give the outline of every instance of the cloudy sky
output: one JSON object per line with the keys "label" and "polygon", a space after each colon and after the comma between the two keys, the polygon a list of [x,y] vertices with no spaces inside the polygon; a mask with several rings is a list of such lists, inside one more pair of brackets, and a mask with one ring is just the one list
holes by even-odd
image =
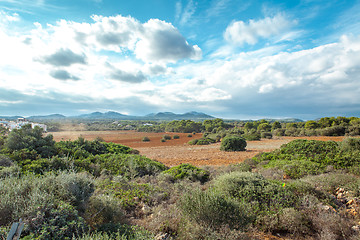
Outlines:
{"label": "cloudy sky", "polygon": [[181,113],[189,111],[198,111],[224,118],[248,119],[293,117],[309,119],[326,116],[360,116],[360,1],[334,0],[293,0],[289,1],[229,0],[135,0],[127,1],[91,0],[0,0],[0,115],[39,115],[57,113],[68,115],[75,115],[97,111],[117,111],[124,114],[139,115],[162,111]]}

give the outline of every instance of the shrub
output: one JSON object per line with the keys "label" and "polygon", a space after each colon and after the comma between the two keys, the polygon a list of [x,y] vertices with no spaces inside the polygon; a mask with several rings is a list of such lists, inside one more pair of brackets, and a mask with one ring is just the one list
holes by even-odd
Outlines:
{"label": "shrub", "polygon": [[341,126],[334,126],[332,127],[328,127],[320,130],[320,134],[323,136],[344,136],[345,134],[345,127]]}
{"label": "shrub", "polygon": [[190,164],[180,164],[180,165],[173,167],[168,170],[164,171],[163,174],[167,174],[172,175],[174,180],[184,179],[185,178],[189,179],[193,181],[199,181],[203,183],[207,181],[209,177],[209,172],[206,171],[200,168],[194,166]]}
{"label": "shrub", "polygon": [[293,207],[296,203],[296,198],[288,189],[283,187],[279,184],[270,181],[258,174],[247,172],[233,172],[231,173],[222,175],[215,180],[213,184],[213,188],[222,195],[230,197],[239,201],[243,201],[251,203],[254,212],[272,211],[287,207]]}
{"label": "shrub", "polygon": [[128,178],[141,177],[147,175],[155,175],[167,169],[165,165],[159,162],[150,159],[143,156],[127,154],[105,154],[101,155],[97,155],[93,160],[96,164],[99,164],[101,169],[105,169],[109,170],[111,174],[116,175],[120,175],[124,176]]}
{"label": "shrub", "polygon": [[[118,224],[110,223],[104,225],[100,227],[99,231],[90,234],[86,234],[81,237],[77,238],[76,239],[81,240],[153,240],[154,238],[153,234],[142,228],[138,226],[133,226],[125,224]],[[75,240],[75,239],[74,237],[73,240]]]}
{"label": "shrub", "polygon": [[247,150],[245,149],[247,144],[244,138],[232,136],[227,136],[222,140],[220,150],[223,151],[243,151]]}
{"label": "shrub", "polygon": [[254,220],[248,212],[249,208],[245,202],[239,202],[232,200],[234,199],[225,198],[221,195],[213,191],[207,191],[195,190],[183,196],[180,202],[180,207],[183,213],[192,220],[203,226],[207,226],[213,229],[219,229],[223,226],[228,226],[231,228],[237,228],[235,229],[245,228]]}
{"label": "shrub", "polygon": [[175,135],[174,134],[173,139],[179,139],[181,137],[179,135]]}
{"label": "shrub", "polygon": [[190,145],[196,145],[198,141],[198,139],[194,139],[192,140],[191,140],[187,143]]}
{"label": "shrub", "polygon": [[37,212],[36,212],[35,216],[32,216],[31,221],[26,221],[26,227],[23,234],[30,235],[23,239],[70,239],[74,236],[78,237],[87,232],[88,228],[83,218],[80,217],[74,207],[64,202],[59,203],[54,205],[43,205],[39,207]]}
{"label": "shrub", "polygon": [[243,138],[248,141],[256,141],[261,140],[261,135],[259,133],[255,132],[256,133],[247,133],[242,135]]}
{"label": "shrub", "polygon": [[125,214],[122,206],[119,200],[112,194],[98,194],[92,196],[89,200],[84,217],[88,225],[93,229],[97,228],[102,225],[110,222],[117,223],[123,223],[125,220]]}
{"label": "shrub", "polygon": [[261,132],[261,138],[272,139],[272,134],[269,132]]}
{"label": "shrub", "polygon": [[145,142],[151,141],[150,140],[150,138],[146,136],[144,137],[143,137],[142,141]]}
{"label": "shrub", "polygon": [[171,136],[166,134],[165,135],[164,134],[162,138],[166,140],[171,140]]}
{"label": "shrub", "polygon": [[192,137],[193,135],[192,134],[188,134],[187,137]]}
{"label": "shrub", "polygon": [[166,139],[163,138],[159,140],[162,142],[166,142]]}
{"label": "shrub", "polygon": [[196,143],[196,145],[207,145],[213,143],[217,142],[216,141],[210,138],[205,137],[205,138],[196,139],[198,140]]}
{"label": "shrub", "polygon": [[285,134],[285,129],[274,129],[273,134],[273,135],[278,136],[284,136]]}

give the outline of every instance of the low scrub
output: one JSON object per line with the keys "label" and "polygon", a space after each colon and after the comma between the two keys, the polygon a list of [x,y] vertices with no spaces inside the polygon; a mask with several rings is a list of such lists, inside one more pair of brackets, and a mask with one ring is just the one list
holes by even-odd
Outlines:
{"label": "low scrub", "polygon": [[187,143],[190,145],[208,145],[212,143],[214,143],[217,141],[207,137],[202,137],[204,138],[196,139],[192,140]]}
{"label": "low scrub", "polygon": [[278,150],[273,151],[269,153],[264,153],[258,157],[255,157],[256,161],[263,162],[263,166],[267,168],[278,168],[283,170],[290,178],[299,178],[308,175],[313,175],[326,172],[329,165],[337,169],[345,169],[347,168],[352,169],[360,163],[360,140],[356,139],[347,139],[340,143],[332,141],[300,140],[296,140],[284,145]]}
{"label": "low scrub", "polygon": [[145,136],[146,137],[143,137],[142,141],[145,142],[149,142],[150,140],[150,138]]}
{"label": "low scrub", "polygon": [[249,209],[245,202],[239,202],[229,198],[225,198],[220,194],[214,191],[208,191],[194,190],[183,197],[180,202],[180,207],[185,216],[186,216],[197,223],[201,225],[210,227],[212,229],[219,229],[225,226],[227,226],[233,229],[243,229],[247,227],[253,220],[253,218],[248,211]]}
{"label": "low scrub", "polygon": [[194,166],[190,164],[180,164],[180,165],[173,167],[168,170],[165,171],[161,174],[167,174],[172,176],[175,181],[177,180],[186,179],[184,178],[194,181],[199,181],[203,183],[209,180],[209,172],[206,171],[200,168]]}
{"label": "low scrub", "polygon": [[213,181],[213,189],[223,195],[239,201],[243,201],[251,204],[253,212],[260,212],[275,211],[287,207],[293,207],[296,203],[296,196],[292,192],[285,188],[280,184],[267,180],[262,176],[258,174],[247,172],[234,172],[222,175]]}
{"label": "low scrub", "polygon": [[222,140],[220,148],[221,151],[245,151],[247,145],[246,140],[240,137],[232,136],[227,136]]}

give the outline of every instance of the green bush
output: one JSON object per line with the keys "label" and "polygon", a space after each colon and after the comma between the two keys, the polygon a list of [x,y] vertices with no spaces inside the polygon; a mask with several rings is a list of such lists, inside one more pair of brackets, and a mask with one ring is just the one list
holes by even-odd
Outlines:
{"label": "green bush", "polygon": [[115,195],[110,193],[105,194],[97,194],[92,196],[89,200],[84,217],[87,223],[92,229],[96,229],[102,225],[109,223],[125,223],[125,212],[123,207],[120,201]]}
{"label": "green bush", "polygon": [[164,134],[162,138],[166,140],[171,140],[171,136],[166,134],[165,135]]}
{"label": "green bush", "polygon": [[270,132],[261,132],[261,138],[272,139],[272,133]]}
{"label": "green bush", "polygon": [[159,162],[155,161],[143,156],[127,154],[104,154],[102,155],[97,155],[89,160],[95,163],[99,164],[100,168],[109,170],[111,174],[116,175],[120,175],[124,176],[128,178],[141,177],[147,175],[155,175],[167,169],[165,165]]}
{"label": "green bush", "polygon": [[259,133],[255,132],[256,133],[247,133],[242,135],[243,138],[248,141],[256,141],[261,140],[261,135]]}
{"label": "green bush", "polygon": [[227,136],[222,140],[220,148],[221,151],[243,151],[247,150],[245,149],[247,144],[244,138],[232,136]]}
{"label": "green bush", "polygon": [[174,134],[173,139],[179,139],[181,137],[179,135],[175,135]]}
{"label": "green bush", "polygon": [[163,174],[168,174],[172,176],[174,180],[178,180],[186,178],[191,180],[194,181],[199,181],[203,183],[207,181],[208,181],[209,176],[209,172],[206,171],[200,168],[194,166],[190,164],[180,164],[180,165],[173,167],[168,170],[164,171]]}
{"label": "green bush", "polygon": [[194,135],[192,134],[188,134],[187,137],[192,137]]}
{"label": "green bush", "polygon": [[194,139],[192,140],[191,140],[187,143],[190,145],[196,145],[198,141],[198,139]]}
{"label": "green bush", "polygon": [[151,141],[150,140],[150,138],[145,136],[146,137],[143,137],[142,141],[145,142]]}
{"label": "green bush", "polygon": [[78,237],[89,230],[83,218],[79,216],[75,208],[68,204],[60,201],[60,203],[52,205],[43,205],[38,208],[38,210],[31,220],[26,222],[26,226],[23,234],[29,235],[22,239],[70,239],[75,236]]}
{"label": "green bush", "polygon": [[209,227],[213,229],[220,229],[225,226],[229,226],[231,228],[239,229],[243,229],[253,221],[253,219],[249,212],[249,208],[245,202],[239,202],[229,198],[225,198],[225,197],[213,191],[207,191],[195,190],[183,196],[180,202],[180,207],[183,213],[189,218],[199,224],[205,226]]}
{"label": "green bush", "polygon": [[317,174],[325,171],[327,166],[332,166],[337,169],[342,168],[350,168],[359,164],[360,162],[360,152],[358,145],[359,140],[349,140],[345,140],[344,143],[337,143],[333,141],[298,140],[295,140],[285,145],[281,146],[280,150],[275,150],[269,153],[264,153],[256,159],[266,163],[264,167],[276,167],[291,172],[298,177],[301,177],[308,174]]}
{"label": "green bush", "polygon": [[251,204],[253,211],[258,212],[277,211],[280,209],[287,207],[293,207],[296,203],[296,198],[294,194],[286,188],[279,184],[270,181],[258,174],[247,172],[234,172],[222,175],[215,179],[213,183],[213,189],[223,195],[237,200],[246,202]]}
{"label": "green bush", "polygon": [[100,227],[98,232],[91,233],[86,234],[81,237],[77,238],[73,238],[73,240],[77,239],[78,240],[153,240],[155,236],[153,234],[146,230],[138,226],[133,226],[125,224],[120,224],[110,223],[104,225]]}
{"label": "green bush", "polygon": [[162,142],[166,142],[166,139],[163,138],[159,140]]}

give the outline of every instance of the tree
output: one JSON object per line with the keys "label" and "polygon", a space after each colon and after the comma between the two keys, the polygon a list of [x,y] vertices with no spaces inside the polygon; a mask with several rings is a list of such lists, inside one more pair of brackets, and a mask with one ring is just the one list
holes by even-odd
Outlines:
{"label": "tree", "polygon": [[305,124],[305,129],[315,129],[319,127],[319,125],[316,121],[310,120],[311,121],[307,121]]}
{"label": "tree", "polygon": [[272,127],[272,131],[273,130],[282,128],[281,123],[277,121],[276,121],[274,122],[273,123],[271,129]]}
{"label": "tree", "polygon": [[52,135],[48,135],[43,138],[43,129],[37,126],[32,129],[30,124],[24,126],[20,129],[15,129],[10,132],[7,139],[5,141],[4,146],[11,152],[13,152],[21,150],[26,149],[30,151],[34,150],[43,157],[47,158],[52,156],[56,153],[55,142]]}
{"label": "tree", "polygon": [[263,131],[267,132],[271,130],[271,125],[268,123],[262,123],[258,125],[257,130],[259,131]]}
{"label": "tree", "polygon": [[245,149],[247,145],[246,140],[243,138],[235,136],[227,136],[222,140],[220,150],[223,151],[244,151],[247,149]]}

